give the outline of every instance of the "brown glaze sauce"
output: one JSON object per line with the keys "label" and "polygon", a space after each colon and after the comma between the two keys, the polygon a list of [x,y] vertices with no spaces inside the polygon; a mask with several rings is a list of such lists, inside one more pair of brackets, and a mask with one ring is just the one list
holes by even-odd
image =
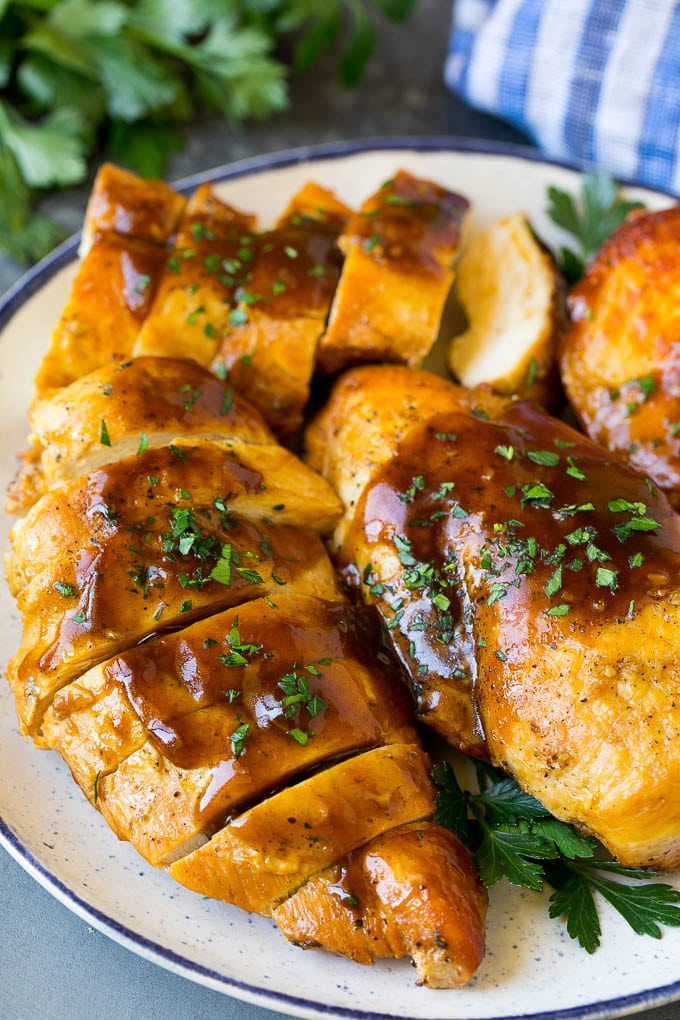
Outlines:
{"label": "brown glaze sauce", "polygon": [[108,280],[112,295],[120,306],[124,307],[141,323],[148,314],[158,281],[162,273],[166,255],[163,249],[143,239],[119,236],[113,233],[96,234],[94,244],[88,255],[89,260],[86,264],[88,284],[100,292],[102,276]]}
{"label": "brown glaze sauce", "polygon": [[351,220],[343,240],[343,246],[359,245],[377,261],[395,263],[405,272],[440,275],[446,269],[451,250],[458,245],[462,220],[468,206],[468,200],[433,183],[415,178],[401,170],[394,178],[385,182],[379,191],[365,202],[360,211]]}
{"label": "brown glaze sauce", "polygon": [[[680,576],[680,528],[675,514],[654,485],[566,426],[552,420],[526,402],[510,406],[501,421],[480,420],[462,412],[440,415],[409,432],[392,461],[374,475],[362,496],[342,553],[346,578],[369,601],[376,602],[396,639],[421,713],[437,679],[473,691],[479,635],[497,635],[499,660],[507,650],[525,647],[532,627],[532,640],[554,642],[567,633],[591,628],[594,619],[625,620],[665,585],[677,583]],[[383,578],[364,564],[380,561],[380,547],[400,556],[398,577]],[[364,577],[357,569],[355,551],[360,549]]]}
{"label": "brown glaze sauce", "polygon": [[[257,600],[126,652],[105,666],[107,681],[123,688],[131,707],[144,726],[150,740],[167,759],[183,770],[209,766],[212,775],[200,805],[200,813],[211,817],[273,785],[273,778],[278,786],[288,776],[353,751],[385,743],[386,732],[408,729],[410,710],[407,696],[393,676],[399,670],[385,645],[379,618],[371,607],[356,607],[309,598],[280,598],[269,603]],[[298,701],[286,702],[291,683],[305,694]],[[240,748],[233,735],[243,726],[249,728]],[[306,736],[302,743],[290,736],[291,729]]]}

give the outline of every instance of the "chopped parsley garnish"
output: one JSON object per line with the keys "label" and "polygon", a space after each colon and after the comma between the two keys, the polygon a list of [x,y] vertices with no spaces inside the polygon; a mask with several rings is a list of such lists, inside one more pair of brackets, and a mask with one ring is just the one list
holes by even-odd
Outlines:
{"label": "chopped parsley garnish", "polygon": [[53,586],[53,589],[64,598],[74,597],[76,594],[76,589],[71,585],[60,581],[56,581]]}
{"label": "chopped parsley garnish", "polygon": [[245,745],[250,731],[250,723],[242,723],[233,731],[230,737],[235,757],[239,758],[245,749]]}
{"label": "chopped parsley garnish", "polygon": [[543,482],[535,482],[522,485],[521,489],[522,493],[521,503],[522,507],[529,505],[537,509],[543,509],[549,507],[554,495],[548,487]]}
{"label": "chopped parsley garnish", "polygon": [[[278,683],[285,696],[282,701],[285,718],[292,718],[297,712],[299,707],[304,707],[311,719],[327,708],[326,702],[318,695],[311,692],[309,679],[297,670],[284,675]],[[307,671],[316,676],[320,675],[318,670],[312,667],[306,667]]]}
{"label": "chopped parsley garnish", "polygon": [[111,447],[111,442],[106,421],[105,419],[101,419],[100,428],[100,444],[104,446]]}
{"label": "chopped parsley garnish", "polygon": [[613,592],[618,588],[618,571],[603,567],[598,567],[596,573],[595,582],[598,587],[607,587]]}
{"label": "chopped parsley garnish", "polygon": [[247,313],[242,309],[236,308],[231,311],[229,315],[229,322],[232,326],[237,327],[246,324],[248,321]]}
{"label": "chopped parsley garnish", "polygon": [[399,493],[398,499],[403,503],[413,502],[418,492],[423,490],[425,483],[424,477],[422,474],[413,478],[410,485],[406,491]]}
{"label": "chopped parsley garnish", "polygon": [[559,464],[560,458],[559,454],[552,451],[538,450],[528,450],[525,455],[528,459],[534,463],[539,465],[553,467]]}
{"label": "chopped parsley garnish", "polygon": [[560,617],[568,615],[571,607],[566,603],[562,603],[546,609],[545,612],[546,616]]}
{"label": "chopped parsley garnish", "polygon": [[512,461],[514,456],[514,447],[511,445],[505,445],[501,444],[496,446],[494,452],[498,454],[508,461]]}

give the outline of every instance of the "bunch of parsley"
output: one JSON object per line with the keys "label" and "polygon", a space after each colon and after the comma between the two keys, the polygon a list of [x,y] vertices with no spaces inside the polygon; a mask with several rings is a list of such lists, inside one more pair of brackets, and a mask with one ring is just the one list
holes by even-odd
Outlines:
{"label": "bunch of parsley", "polygon": [[546,883],[554,889],[549,901],[549,915],[553,918],[564,917],[569,935],[591,954],[600,946],[601,928],[596,895],[603,897],[620,913],[636,933],[661,938],[660,925],[680,926],[680,893],[668,884],[650,881],[659,877],[653,872],[637,868],[627,868],[603,858],[595,841],[555,818],[535,799],[522,791],[515,781],[502,775],[486,763],[475,762],[479,792],[462,789],[450,764],[446,762],[435,765],[433,776],[438,786],[436,820],[451,830],[473,851],[483,883],[489,888],[503,878],[512,884],[540,891]]}
{"label": "bunch of parsley", "polygon": [[72,185],[85,179],[87,158],[99,147],[123,164],[150,176],[162,176],[168,154],[182,146],[177,128],[200,109],[210,109],[234,121],[249,117],[262,117],[286,107],[288,65],[282,56],[282,43],[291,40],[292,65],[302,71],[339,37],[341,50],[339,72],[346,85],[357,81],[374,45],[376,13],[397,21],[406,19],[418,0],[17,0],[0,0],[0,250],[19,260],[37,259],[61,238],[58,226],[33,212],[36,195],[42,189]]}

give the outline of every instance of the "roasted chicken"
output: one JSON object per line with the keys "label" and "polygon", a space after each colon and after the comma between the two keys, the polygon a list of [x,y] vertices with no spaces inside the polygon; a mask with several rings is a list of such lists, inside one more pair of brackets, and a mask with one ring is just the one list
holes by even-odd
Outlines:
{"label": "roasted chicken", "polygon": [[583,428],[591,437],[627,459],[635,468],[657,482],[675,506],[680,506],[680,364],[677,295],[680,284],[680,205],[657,212],[636,213],[605,243],[569,296],[570,324],[560,350],[560,368],[565,390]]}
{"label": "roasted chicken", "polygon": [[[483,957],[486,896],[465,848],[432,821],[435,794],[428,757],[421,748],[401,667],[388,648],[376,610],[348,604],[318,532],[332,530],[343,509],[329,484],[276,442],[257,411],[207,370],[189,362],[149,356],[103,367],[36,403],[32,412],[32,481],[15,484],[14,503],[30,509],[13,527],[6,572],[23,620],[23,642],[7,668],[22,731],[41,747],[60,751],[85,795],[119,836],[191,889],[267,915],[348,854],[374,854],[388,839],[394,876],[380,885],[387,896],[380,915],[392,933],[377,955],[414,956],[420,981],[436,987],[459,987],[473,974]],[[468,864],[455,875],[449,909],[436,919],[453,932],[465,917],[469,935],[435,957],[413,941],[413,897],[402,905],[405,873],[417,899],[419,887],[441,871],[442,844],[453,857]],[[399,842],[402,828],[417,822],[425,833],[411,862],[398,862],[411,848]],[[307,945],[318,940],[318,921],[309,916],[309,930],[298,920],[293,938]],[[326,945],[342,952],[329,918]]]}
{"label": "roasted chicken", "polygon": [[655,485],[573,430],[528,404],[449,386],[440,379],[394,367],[366,367],[343,377],[308,432],[309,461],[334,483],[347,509],[338,561],[361,598],[378,606],[408,674],[420,717],[456,746],[489,756],[558,817],[590,831],[623,863],[672,870],[680,865],[680,674],[676,653],[680,606],[680,521]]}
{"label": "roasted chicken", "polygon": [[316,362],[323,373],[331,374],[356,362],[396,361],[416,367],[421,363],[436,339],[444,304],[454,278],[453,265],[460,244],[462,224],[469,205],[465,198],[404,171],[400,171],[362,204],[361,209],[351,218],[339,240],[339,245],[345,256],[345,263],[331,310],[327,329],[319,344]]}
{"label": "roasted chicken", "polygon": [[98,173],[86,213],[81,250],[83,257],[68,301],[58,322],[36,378],[36,399],[40,398],[110,361],[112,357],[126,358],[130,355],[141,326],[149,311],[157,282],[161,277],[167,256],[166,244],[173,233],[185,207],[185,199],[163,182],[144,179],[106,163]]}
{"label": "roasted chicken", "polygon": [[534,236],[525,217],[517,212],[494,223],[471,239],[463,252],[457,269],[456,292],[468,320],[468,327],[453,339],[449,353],[449,364],[453,374],[466,388],[488,383],[499,394],[525,396],[552,410],[559,408],[559,391],[557,367],[557,345],[564,327],[564,294],[553,260]]}

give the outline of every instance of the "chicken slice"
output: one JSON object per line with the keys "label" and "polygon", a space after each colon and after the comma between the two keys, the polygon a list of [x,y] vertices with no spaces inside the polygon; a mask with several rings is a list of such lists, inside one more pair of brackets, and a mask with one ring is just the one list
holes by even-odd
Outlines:
{"label": "chicken slice", "polygon": [[[272,515],[284,523],[298,523],[322,531],[329,530],[341,511],[337,498],[328,484],[276,441],[255,408],[204,369],[175,359],[143,358],[97,371],[37,405],[31,419],[33,449],[41,451],[40,461],[33,464],[34,479],[26,490],[27,471],[20,472],[13,490],[15,507],[26,508],[39,491],[96,470],[111,462],[165,446],[186,449],[190,444],[204,460],[202,469],[213,474],[229,459],[238,494],[252,493],[258,497],[252,511],[257,516],[267,516],[275,506],[280,508]],[[186,490],[195,484],[196,471],[188,468]]]}
{"label": "chicken slice", "polygon": [[[9,564],[15,591],[24,582],[17,599],[24,626],[21,646],[8,667],[8,677],[15,691],[18,712],[25,730],[34,734],[55,690],[82,671],[153,633],[289,585],[297,591],[335,598],[338,592],[336,577],[320,539],[310,531],[270,521],[277,514],[266,493],[258,492],[258,474],[243,483],[239,465],[223,458],[207,472],[206,459],[175,447],[146,453],[110,467],[45,497],[34,507],[15,540],[15,565]],[[261,502],[265,513],[259,521],[235,512],[229,502],[231,491],[246,490],[245,508]]]}
{"label": "chicken slice", "polygon": [[233,208],[219,200],[210,185],[204,183],[190,198],[176,236],[175,245],[160,281],[153,305],[133,348],[134,357],[149,355],[191,359],[204,366],[210,365],[234,305],[236,288],[235,267],[249,263],[252,256],[252,241],[256,223],[256,217]]}
{"label": "chicken slice", "polygon": [[226,817],[323,762],[375,746],[417,740],[407,690],[393,678],[399,667],[387,650],[375,610],[278,592],[274,598],[253,601],[132,649],[95,668],[58,692],[42,723],[44,743],[61,751],[84,794],[98,806],[117,835],[130,841],[152,864],[167,863],[210,836]]}
{"label": "chicken slice", "polygon": [[213,359],[212,370],[226,374],[234,386],[256,405],[277,434],[289,438],[302,423],[302,412],[308,400],[316,347],[323,331],[342,267],[342,256],[336,241],[352,212],[331,193],[315,185],[306,185],[294,198],[275,229],[256,236],[253,240],[252,257],[236,268],[238,288],[235,293],[237,303]]}
{"label": "chicken slice", "polygon": [[175,230],[186,205],[186,199],[163,181],[143,177],[110,163],[104,163],[98,170],[87,206],[80,249],[80,255],[85,256],[99,233],[112,232],[131,238],[142,238],[162,246],[166,244]]}
{"label": "chicken slice", "polygon": [[464,386],[473,387],[487,382],[497,393],[527,397],[554,411],[559,391],[556,356],[557,344],[564,327],[564,294],[553,260],[534,235],[524,214],[516,213],[496,222],[475,236],[466,247],[458,264],[456,286],[458,297],[468,319],[468,328],[452,340],[448,359],[452,373]]}
{"label": "chicken slice", "polygon": [[142,325],[149,312],[157,283],[161,276],[167,255],[166,250],[143,238],[125,237],[113,232],[98,234],[79,268],[69,298],[63,310],[35,379],[35,400],[42,399],[84,375],[111,362],[112,358],[124,359],[129,357]]}
{"label": "chicken slice", "polygon": [[6,561],[6,574],[12,593],[16,595],[48,565],[63,565],[65,551],[71,559],[87,548],[103,549],[108,542],[118,541],[122,551],[128,546],[134,555],[142,556],[131,536],[138,533],[142,544],[150,545],[152,536],[188,524],[197,532],[213,518],[221,520],[226,534],[231,513],[261,522],[260,527],[272,525],[297,525],[311,528],[332,524],[338,515],[338,501],[324,481],[307,469],[303,469],[295,456],[274,444],[264,447],[233,440],[222,445],[207,441],[191,443],[180,437],[175,444],[145,450],[141,453],[113,462],[50,491],[36,503],[25,517],[15,523],[10,533],[11,554]]}
{"label": "chicken slice", "polygon": [[[529,405],[486,398],[483,418],[463,403],[449,413],[430,416],[407,432],[390,460],[373,472],[354,512],[341,557],[363,596],[378,603],[410,675],[420,717],[456,744],[460,741],[459,717],[445,715],[447,689],[468,697],[493,762],[506,769],[556,816],[590,830],[622,863],[672,869],[680,866],[680,673],[677,665],[680,595],[680,521],[657,488],[584,437]],[[324,411],[318,427],[343,417],[341,407]],[[371,424],[376,436],[383,405],[375,404]],[[348,450],[336,451],[337,466],[348,460]],[[388,438],[393,432],[393,412],[386,413]]]}
{"label": "chicken slice", "polygon": [[363,964],[372,964],[376,958],[412,957],[420,984],[436,988],[459,988],[466,984],[478,968],[485,954],[485,920],[488,897],[468,851],[452,833],[430,820],[402,825],[376,838],[311,879],[272,912],[275,920],[285,937],[304,948],[322,947]]}
{"label": "chicken slice", "polygon": [[271,796],[229,822],[209,842],[170,866],[170,874],[185,886],[201,894],[233,903],[242,909],[268,914],[308,879],[374,837],[405,822],[419,820],[432,814],[434,808],[433,787],[429,777],[430,761],[417,744],[398,744],[375,749],[345,760]]}
{"label": "chicken slice", "polygon": [[344,203],[329,189],[325,188],[314,182],[307,182],[292,197],[277,222],[276,227],[299,226],[308,221],[314,221],[326,227],[336,227],[338,235],[347,224],[352,214],[352,210]]}
{"label": "chicken slice", "polygon": [[595,440],[627,458],[629,462],[664,489],[674,506],[680,506],[680,353],[678,342],[678,291],[680,287],[680,205],[657,212],[637,214],[623,225],[605,244],[572,291],[568,302],[571,320],[560,353],[560,369],[566,393],[585,431]]}
{"label": "chicken slice", "polygon": [[44,491],[69,479],[83,475],[111,461],[133,454],[140,448],[167,445],[181,435],[223,440],[229,436],[260,444],[274,444],[274,438],[258,411],[231,388],[198,365],[175,359],[150,357],[111,362],[73,382],[33,405],[30,416],[29,451],[22,456],[23,463],[8,491],[6,510],[15,514],[27,510]]}
{"label": "chicken slice", "polygon": [[330,374],[358,361],[398,361],[414,367],[420,364],[435,341],[444,304],[454,278],[452,266],[460,243],[462,221],[468,208],[467,200],[429,181],[417,178],[405,171],[399,171],[392,180],[385,182],[351,219],[339,242],[346,259],[331,311],[327,330],[318,347],[317,366],[323,372]]}

